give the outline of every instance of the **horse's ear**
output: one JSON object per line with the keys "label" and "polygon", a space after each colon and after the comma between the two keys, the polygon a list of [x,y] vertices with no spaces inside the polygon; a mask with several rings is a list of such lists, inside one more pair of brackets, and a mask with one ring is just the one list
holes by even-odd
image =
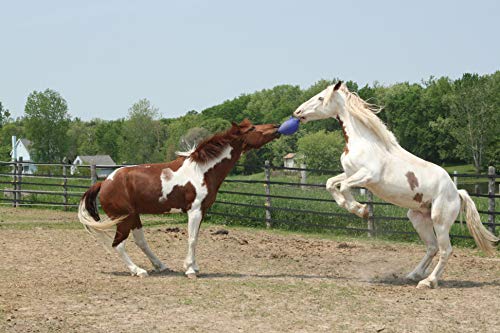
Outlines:
{"label": "horse's ear", "polygon": [[333,91],[335,91],[339,90],[342,84],[342,81],[338,81],[334,87]]}
{"label": "horse's ear", "polygon": [[240,130],[244,133],[248,132],[253,126],[253,125],[249,119],[247,118],[245,118],[239,125]]}

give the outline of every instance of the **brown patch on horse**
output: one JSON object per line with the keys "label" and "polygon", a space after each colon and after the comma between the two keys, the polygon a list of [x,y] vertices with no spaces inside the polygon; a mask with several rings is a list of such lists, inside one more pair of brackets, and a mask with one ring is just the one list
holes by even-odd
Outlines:
{"label": "brown patch on horse", "polygon": [[417,187],[419,186],[419,182],[417,178],[413,172],[411,171],[410,171],[406,173],[407,180],[412,191]]}
{"label": "brown patch on horse", "polygon": [[413,198],[413,200],[419,202],[419,203],[422,202],[423,194],[421,193],[417,193]]}
{"label": "brown patch on horse", "polygon": [[336,117],[342,129],[343,134],[345,141],[345,145],[344,150],[343,150],[345,154],[348,154],[349,150],[348,148],[348,144],[349,138],[346,132],[345,126],[343,122],[338,115],[337,117]]}
{"label": "brown patch on horse", "polygon": [[[277,126],[273,124],[253,125],[247,120],[238,125],[234,124],[228,131],[215,135],[201,143],[195,151],[189,156],[180,156],[172,162],[151,164],[121,169],[112,180],[105,180],[100,189],[100,199],[102,208],[110,218],[117,218],[127,214],[127,218],[117,225],[117,230],[113,246],[117,245],[129,236],[130,230],[142,227],[138,214],[161,214],[176,209],[182,210],[184,212],[190,210],[197,195],[195,186],[189,181],[183,185],[175,185],[164,200],[159,200],[163,195],[162,180],[168,182],[175,181],[176,173],[188,158],[197,162],[207,161],[219,157],[221,152],[228,146],[232,147],[230,158],[225,158],[210,169],[203,175],[203,182],[207,189],[207,193],[201,205],[201,210],[203,215],[214,202],[219,188],[223,181],[245,150],[255,149],[277,138]],[[97,185],[87,192],[95,193],[88,197],[89,201],[86,207],[93,207],[98,192]]]}
{"label": "brown patch on horse", "polygon": [[212,168],[205,173],[204,178],[204,182],[207,188],[208,192],[202,203],[202,213],[204,216],[206,212],[216,200],[218,190],[223,181],[227,175],[231,170],[235,162],[233,161],[237,161],[242,152],[242,147],[235,146],[234,144],[231,153],[231,159],[226,159],[219,163],[216,168]]}

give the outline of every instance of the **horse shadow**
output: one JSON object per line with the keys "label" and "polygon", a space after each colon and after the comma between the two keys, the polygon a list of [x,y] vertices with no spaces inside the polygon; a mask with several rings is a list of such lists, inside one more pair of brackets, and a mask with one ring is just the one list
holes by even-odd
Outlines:
{"label": "horse shadow", "polygon": [[[415,287],[418,282],[404,277],[392,276],[368,280],[360,278],[346,277],[335,275],[294,274],[281,273],[279,274],[240,273],[218,272],[216,273],[200,273],[198,277],[200,279],[246,279],[274,279],[278,280],[283,279],[310,280],[343,281],[351,281],[372,284],[378,284],[394,286],[410,286]],[[500,280],[486,281],[474,281],[449,279],[439,281],[439,288],[454,289],[482,288],[487,286],[500,287]],[[162,272],[148,271],[148,278],[185,277],[184,271],[177,271],[169,270]],[[102,274],[107,274],[125,277],[131,274],[124,271],[113,271],[111,272],[101,271]]]}
{"label": "horse shadow", "polygon": [[[443,280],[439,280],[438,288],[453,289],[460,289],[479,288],[488,287],[486,286],[500,287],[500,280],[486,281],[473,281],[463,280],[445,279]],[[376,279],[370,281],[370,283],[375,284],[381,284],[397,286],[416,286],[418,282],[414,280],[408,279],[404,277],[388,277],[384,278]]]}

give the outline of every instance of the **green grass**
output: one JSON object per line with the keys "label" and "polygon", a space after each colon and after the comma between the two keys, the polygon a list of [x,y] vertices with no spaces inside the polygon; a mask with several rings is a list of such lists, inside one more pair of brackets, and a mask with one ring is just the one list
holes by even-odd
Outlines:
{"label": "green grass", "polygon": [[[367,237],[367,231],[342,230],[344,228],[367,229],[367,221],[356,216],[339,207],[333,200],[330,194],[322,187],[306,188],[302,189],[298,186],[272,184],[271,189],[271,195],[303,197],[307,198],[328,200],[325,202],[272,198],[272,218],[284,222],[274,222],[273,228],[285,231],[297,231],[311,233],[318,233],[324,235]],[[210,223],[257,228],[265,228],[265,197],[260,196],[242,195],[219,193],[216,202],[205,220]],[[377,237],[384,239],[402,241],[418,241],[418,235],[395,234],[385,233],[383,231],[414,232],[412,225],[406,218],[407,209],[389,205],[376,205],[374,209],[375,217],[387,216],[404,218],[403,221],[376,219]],[[62,191],[63,179],[30,178],[24,177],[24,181],[40,183],[42,185],[23,185],[23,189],[34,190],[41,190]],[[265,184],[232,183],[226,182],[221,185],[221,191],[233,191],[254,194],[265,194]],[[298,172],[287,173],[274,171],[271,177],[271,181],[289,182],[299,184],[300,180]],[[43,194],[29,194],[23,199],[35,201],[56,202],[62,203],[63,199],[61,195]],[[324,184],[332,175],[315,174],[310,172],[307,179],[309,184]],[[79,223],[70,223],[62,225],[51,223],[35,223],[38,227],[49,228],[75,228],[80,227]],[[264,173],[258,173],[247,176],[230,176],[227,180],[265,180]],[[144,219],[146,226],[164,225],[166,220],[164,216]],[[466,227],[457,224],[452,227],[452,234],[465,236],[469,234]],[[479,210],[488,210],[488,198],[473,198]],[[171,223],[186,223],[185,215],[178,215],[174,214],[167,217]],[[90,180],[69,179],[67,184],[90,187]],[[470,165],[448,167],[461,173],[466,171],[470,172]],[[16,226],[6,223],[1,228],[9,227],[22,229],[34,227],[27,224]],[[287,211],[285,209],[296,209],[320,212],[325,215],[318,215],[305,212]],[[454,239],[454,243],[468,245],[473,244],[472,240]],[[257,208],[225,204],[221,202],[229,202],[260,206]],[[70,204],[78,204],[80,195],[68,197]],[[223,217],[211,213],[220,213],[236,215],[244,217]],[[10,182],[13,178],[6,176],[0,176],[0,181]],[[367,201],[366,197],[355,193],[357,201]],[[69,190],[76,192],[83,193],[85,188]],[[487,215],[481,214],[483,221],[487,222]],[[2,188],[13,188],[7,184],[2,184]],[[500,199],[496,199],[496,205],[500,207]],[[0,201],[4,204],[11,204],[7,201]],[[459,178],[461,183],[467,178]],[[60,210],[64,207],[51,207]],[[52,173],[58,175],[55,169]],[[0,198],[6,198],[0,193]],[[375,198],[376,203],[381,201]],[[345,214],[340,216],[332,214]]]}
{"label": "green grass", "polygon": [[[290,221],[292,223],[282,222],[273,223],[273,227],[282,230],[305,232],[363,237],[367,237],[367,231],[347,231],[339,228],[352,228],[367,229],[367,221],[347,212],[335,203],[328,192],[323,187],[302,189],[296,186],[272,184],[271,189],[271,195],[295,196],[299,197],[325,199],[329,202],[283,199],[272,198],[272,207],[310,210],[330,214],[344,214],[348,216],[324,215],[318,215],[302,212],[293,212],[278,210],[271,210],[272,218],[278,220]],[[265,198],[243,195],[219,193],[217,201],[211,209],[210,212],[244,216],[246,218],[234,217],[225,217],[214,215],[208,215],[209,222],[265,228]],[[379,238],[391,240],[408,241],[420,241],[417,235],[398,234],[384,233],[388,231],[403,232],[414,232],[413,226],[406,218],[407,209],[394,206],[376,205],[374,209],[375,218],[385,216],[405,218],[401,221],[377,219],[376,226]],[[226,181],[221,187],[222,191],[230,191],[265,194],[265,186],[261,184],[231,183]],[[298,174],[286,174],[274,172],[271,178],[272,181],[299,182]],[[318,184],[326,181],[331,175],[308,175],[308,183]],[[462,236],[469,235],[466,227],[456,223],[452,228],[451,234]],[[233,176],[227,178],[230,180],[240,179],[245,180],[264,180],[263,173],[246,176]],[[488,210],[488,198],[473,198],[479,210]],[[222,204],[221,201],[255,205],[263,208],[254,208],[234,205]],[[473,245],[473,240],[454,238],[454,244]],[[354,196],[359,201],[367,201],[366,197],[358,194]],[[483,221],[487,222],[487,215],[481,213]],[[374,202],[382,202],[376,198]],[[500,204],[498,199],[496,205]]]}

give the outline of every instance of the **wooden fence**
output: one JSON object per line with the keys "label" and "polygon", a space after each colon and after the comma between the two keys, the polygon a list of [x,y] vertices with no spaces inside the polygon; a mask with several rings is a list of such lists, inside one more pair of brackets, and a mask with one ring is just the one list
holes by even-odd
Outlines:
{"label": "wooden fence", "polygon": [[[264,224],[269,228],[281,225],[294,225],[313,226],[319,224],[312,222],[297,221],[290,218],[281,218],[276,216],[278,212],[290,212],[292,217],[298,214],[311,216],[311,220],[323,217],[334,218],[359,219],[346,211],[321,211],[312,209],[281,207],[272,203],[277,200],[300,203],[307,208],[307,203],[322,202],[336,205],[331,198],[318,198],[305,195],[309,189],[315,188],[324,192],[325,183],[307,183],[307,174],[319,173],[323,175],[332,176],[342,172],[337,170],[323,170],[302,168],[289,168],[273,166],[268,161],[263,167],[264,174],[262,180],[252,180],[234,176],[225,180],[225,185],[238,184],[258,184],[263,185],[264,190],[245,192],[222,188],[214,206],[207,215],[235,219],[247,219]],[[101,169],[117,168],[122,166],[78,166],[77,173],[70,172],[72,166],[68,164],[49,164],[26,162],[20,161],[14,162],[0,162],[0,204],[16,207],[29,206],[61,207],[66,210],[75,209],[85,190],[99,179],[98,174]],[[379,207],[392,205],[375,200],[370,192],[366,191],[359,202],[368,204],[369,215],[365,220],[365,226],[358,224],[354,227],[336,225],[330,218],[330,222],[321,224],[321,228],[330,229],[343,229],[347,231],[367,232],[370,237],[383,233],[414,233],[409,231],[403,231],[388,227],[380,227],[381,221],[408,222],[407,217],[384,215]],[[496,211],[495,199],[500,198],[496,193],[498,176],[494,168],[490,167],[487,174],[460,174],[455,172],[451,175],[455,182],[466,178],[482,179],[487,182],[487,193],[481,193],[478,187],[468,193],[477,200],[488,200],[487,209],[479,209],[482,218],[488,217],[482,222],[495,234],[499,225],[494,218],[500,213]],[[297,173],[301,179],[296,182],[273,180],[273,172]],[[226,209],[219,209],[224,206],[235,206],[247,210],[236,214]],[[28,164],[34,164],[38,170],[33,174],[27,174],[25,169]],[[235,197],[250,198],[258,198],[258,203],[249,203],[244,200],[234,201]],[[286,194],[274,194],[273,188],[278,186],[287,188]],[[468,238],[468,235],[453,235],[459,238]],[[262,211],[262,215],[254,214]]]}

